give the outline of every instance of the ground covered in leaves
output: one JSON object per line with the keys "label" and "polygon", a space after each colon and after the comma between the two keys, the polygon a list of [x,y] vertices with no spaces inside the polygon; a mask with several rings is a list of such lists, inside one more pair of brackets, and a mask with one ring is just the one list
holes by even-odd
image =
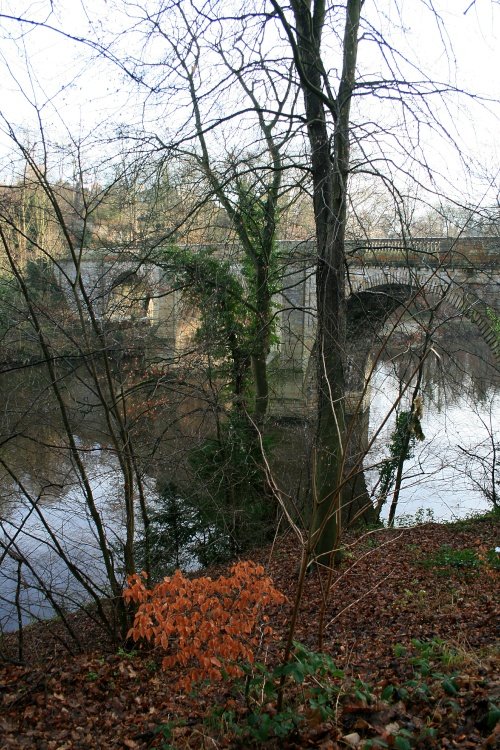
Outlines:
{"label": "ground covered in leaves", "polygon": [[[72,624],[81,631],[84,653],[69,655],[51,634],[58,625],[37,626],[24,633],[25,665],[0,664],[0,747],[45,750],[92,750],[103,748],[321,748],[392,747],[402,750],[414,748],[495,748],[499,743],[500,695],[498,637],[498,524],[491,519],[450,525],[431,524],[409,529],[379,530],[347,539],[343,561],[334,574],[326,606],[318,575],[312,572],[307,579],[295,635],[296,653],[286,672],[283,706],[278,710],[276,703],[279,675],[273,673],[287,629],[297,580],[297,540],[287,534],[272,548],[253,553],[252,559],[265,564],[276,585],[291,601],[269,612],[275,635],[256,656],[261,665],[254,668],[245,684],[232,681],[199,686],[188,695],[174,688],[178,675],[161,671],[161,653],[138,649],[129,653],[111,646],[93,626],[75,616]],[[318,653],[319,616],[323,608],[325,625],[322,655]],[[12,637],[0,644],[4,655],[16,645]]]}

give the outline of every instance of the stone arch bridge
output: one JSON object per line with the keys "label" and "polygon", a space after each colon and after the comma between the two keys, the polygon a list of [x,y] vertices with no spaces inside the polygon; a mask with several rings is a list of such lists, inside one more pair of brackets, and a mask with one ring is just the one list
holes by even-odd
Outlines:
{"label": "stone arch bridge", "polygon": [[[349,399],[353,404],[363,390],[367,358],[388,318],[398,310],[418,307],[430,309],[437,304],[444,304],[476,325],[496,359],[500,364],[500,342],[492,312],[500,313],[500,238],[428,238],[408,240],[390,238],[386,239],[350,241],[347,246],[348,344],[348,383]],[[141,322],[153,326],[165,350],[174,358],[186,348],[197,325],[196,313],[183,302],[182,290],[176,289],[153,255],[145,262],[138,248],[133,253],[130,248],[126,251],[94,251],[85,253],[78,270],[98,317],[111,325]],[[273,410],[277,413],[300,415],[309,409],[315,330],[315,242],[283,241],[277,247],[283,271],[283,286],[277,297],[278,343],[270,356],[270,366],[274,372],[275,394]],[[69,292],[77,276],[75,265],[71,260],[64,259],[58,264],[61,283]],[[236,246],[215,247],[215,252],[225,258],[231,258],[238,273],[238,252]]]}
{"label": "stone arch bridge", "polygon": [[[437,305],[446,306],[455,317],[460,316],[472,322],[491,350],[494,358],[500,365],[500,340],[493,316],[500,313],[500,238],[416,239],[409,244],[397,239],[387,239],[354,241],[347,244],[347,321],[348,399],[353,409],[364,389],[369,353],[381,340],[384,326],[393,313],[417,308],[431,310]],[[281,401],[289,399],[296,402],[296,410],[307,401],[310,390],[307,386],[314,368],[315,312],[314,244],[295,247],[295,259],[288,269],[286,287],[282,293],[281,338],[279,357],[279,370],[290,374]],[[302,263],[296,255],[302,250]]]}

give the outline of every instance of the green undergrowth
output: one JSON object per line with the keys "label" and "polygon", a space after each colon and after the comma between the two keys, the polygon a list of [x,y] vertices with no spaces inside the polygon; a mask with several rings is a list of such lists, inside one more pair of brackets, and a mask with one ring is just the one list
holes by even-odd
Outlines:
{"label": "green undergrowth", "polygon": [[470,548],[454,548],[449,545],[442,545],[436,552],[426,557],[422,560],[422,565],[426,568],[431,569],[433,568],[441,570],[458,569],[464,571],[477,571],[484,566],[492,568],[496,570],[500,570],[500,556],[496,550],[492,548],[480,551]]}
{"label": "green undergrowth", "polygon": [[494,522],[500,523],[500,507],[494,507],[486,512],[473,512],[463,518],[451,520],[452,521],[443,522],[445,525],[450,526],[458,530],[469,530],[473,528],[478,524]]}
{"label": "green undergrowth", "polygon": [[[394,648],[398,679],[371,684],[359,678],[347,677],[344,671],[337,668],[330,656],[311,651],[296,642],[292,660],[288,664],[274,667],[260,663],[245,667],[245,677],[231,685],[231,696],[224,705],[214,709],[204,720],[203,734],[213,737],[214,746],[224,737],[224,746],[233,748],[292,747],[307,741],[308,733],[323,725],[329,734],[348,746],[354,728],[358,737],[356,747],[363,749],[383,747],[409,750],[434,746],[440,732],[440,723],[457,721],[461,711],[461,700],[469,687],[470,655],[436,637],[430,640],[413,639],[408,645],[396,644]],[[482,698],[483,709],[478,724],[484,736],[490,735],[500,718],[500,709],[493,694]],[[157,730],[162,739],[161,749],[168,750],[175,749],[175,729],[181,724],[174,721],[159,725]],[[280,701],[281,690],[284,700]]]}

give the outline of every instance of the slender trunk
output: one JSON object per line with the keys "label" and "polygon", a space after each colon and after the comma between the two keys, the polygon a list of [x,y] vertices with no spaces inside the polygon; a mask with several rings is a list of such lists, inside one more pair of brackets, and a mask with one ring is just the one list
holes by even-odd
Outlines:
{"label": "slender trunk", "polygon": [[388,518],[388,526],[393,528],[401,488],[403,471],[406,456],[407,456],[411,438],[411,431],[408,429],[405,434],[401,449],[401,454],[398,461],[397,469],[395,479],[394,491]]}
{"label": "slender trunk", "polygon": [[423,355],[420,360],[415,387],[413,391],[410,412],[410,417],[403,440],[397,466],[394,485],[394,491],[388,518],[388,527],[394,527],[395,516],[402,484],[403,470],[405,461],[409,455],[409,450],[411,438],[414,433],[412,427],[414,423],[415,415],[416,400],[419,396],[423,374],[423,365],[428,352],[427,345],[427,339]]}
{"label": "slender trunk", "polygon": [[269,279],[269,269],[267,259],[259,256],[258,260],[255,264],[256,276],[256,305],[257,317],[256,336],[254,352],[252,356],[252,370],[255,388],[254,411],[255,422],[259,428],[263,423],[267,413],[269,401],[269,389],[267,363],[270,346],[271,293]]}
{"label": "slender trunk", "polygon": [[258,116],[260,126],[265,138],[273,167],[273,174],[268,192],[263,226],[257,228],[260,232],[260,237],[257,241],[247,227],[245,214],[234,206],[212,164],[204,133],[203,123],[193,73],[188,67],[185,60],[178,60],[184,69],[189,88],[197,130],[197,135],[201,150],[200,164],[213,191],[231,219],[245,255],[252,262],[255,273],[255,314],[256,318],[255,339],[251,360],[254,389],[254,419],[259,428],[263,424],[268,410],[269,400],[269,388],[267,367],[272,313],[272,291],[270,281],[270,266],[275,234],[279,192],[281,181],[281,156],[279,148],[273,137],[273,125],[266,122],[252,88],[247,86],[243,78],[237,71],[233,70],[243,89],[254,105]]}
{"label": "slender trunk", "polygon": [[[318,320],[317,351],[318,413],[315,456],[316,462],[313,525],[316,558],[323,564],[330,564],[340,535],[340,491],[344,459],[345,411],[345,370],[344,366],[346,331],[345,275],[345,232],[347,183],[349,170],[349,119],[352,94],[354,86],[358,43],[357,38],[362,0],[347,0],[343,51],[343,65],[337,97],[333,99],[323,94],[325,74],[321,58],[321,39],[326,9],[324,0],[316,0],[311,11],[311,3],[295,0],[291,2],[295,20],[295,34],[291,29],[277,0],[273,0],[273,6],[284,24],[291,42],[304,99],[308,126],[313,184],[313,196],[318,254],[316,279]],[[326,112],[328,108],[334,124],[332,152]]]}

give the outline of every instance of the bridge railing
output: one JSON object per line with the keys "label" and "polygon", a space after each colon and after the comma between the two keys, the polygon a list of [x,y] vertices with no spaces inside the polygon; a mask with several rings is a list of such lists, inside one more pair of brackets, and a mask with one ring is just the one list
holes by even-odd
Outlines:
{"label": "bridge railing", "polygon": [[347,253],[352,259],[367,262],[375,262],[420,263],[425,260],[432,263],[440,263],[441,247],[440,239],[418,239],[406,243],[401,239],[372,239],[374,240],[353,241],[348,243]]}
{"label": "bridge railing", "polygon": [[[402,265],[433,268],[441,266],[458,269],[484,269],[495,270],[500,268],[500,237],[471,237],[449,238],[438,237],[424,238],[414,238],[395,237],[391,238],[360,238],[346,240],[346,253],[351,265]],[[313,267],[317,256],[315,240],[298,241],[294,240],[282,240],[277,243],[279,255],[284,263],[292,262]]]}
{"label": "bridge railing", "polygon": [[475,267],[479,266],[492,268],[500,266],[500,238],[407,238],[392,238],[350,240],[347,244],[347,254],[353,263],[366,264],[374,263],[436,266],[443,265],[456,268]]}

